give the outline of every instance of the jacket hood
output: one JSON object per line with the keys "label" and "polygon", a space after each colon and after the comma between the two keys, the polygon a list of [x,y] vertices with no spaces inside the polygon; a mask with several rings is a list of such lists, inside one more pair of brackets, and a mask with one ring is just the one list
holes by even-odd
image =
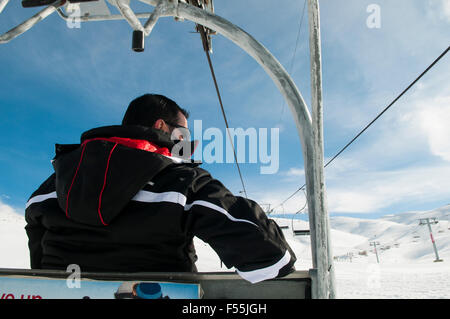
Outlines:
{"label": "jacket hood", "polygon": [[156,175],[169,166],[181,163],[197,165],[183,157],[174,157],[171,152],[175,148],[182,156],[182,151],[196,145],[196,143],[175,141],[171,140],[169,134],[162,131],[140,126],[107,126],[93,129],[83,133],[80,144],[56,144],[56,155],[52,162],[56,175],[56,190],[59,205],[69,219],[85,224],[99,226],[106,226],[117,216],[140,189]]}

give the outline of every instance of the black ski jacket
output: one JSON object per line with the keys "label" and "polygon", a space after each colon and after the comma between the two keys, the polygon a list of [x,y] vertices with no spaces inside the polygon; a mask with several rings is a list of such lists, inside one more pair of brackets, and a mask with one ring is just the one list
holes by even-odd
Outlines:
{"label": "black ski jacket", "polygon": [[256,282],[288,274],[293,271],[296,258],[276,223],[268,218],[257,203],[234,195],[197,164],[172,155],[170,151],[177,143],[171,140],[169,135],[159,130],[138,126],[110,126],[93,129],[82,134],[80,144],[62,145],[56,144],[56,155],[52,162],[55,172],[31,196],[26,205],[26,230],[29,240],[31,268],[64,269],[70,264],[78,264],[82,271],[121,272],[196,272],[195,262],[197,258],[193,242],[194,235],[211,246],[228,268],[234,267],[243,278],[251,282]]}

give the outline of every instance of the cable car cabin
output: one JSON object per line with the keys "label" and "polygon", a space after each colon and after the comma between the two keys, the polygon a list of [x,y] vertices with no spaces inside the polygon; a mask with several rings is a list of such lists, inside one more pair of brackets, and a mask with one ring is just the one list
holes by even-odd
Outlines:
{"label": "cable car cabin", "polygon": [[[326,195],[324,186],[323,161],[323,136],[314,132],[322,132],[322,99],[322,73],[319,5],[317,0],[308,0],[309,27],[310,39],[312,116],[301,93],[288,73],[278,60],[258,41],[242,29],[225,19],[214,14],[213,0],[150,0],[140,1],[154,7],[152,12],[134,12],[127,0],[108,1],[110,5],[115,5],[120,14],[111,14],[104,0],[92,1],[88,7],[85,3],[91,0],[21,0],[24,7],[42,6],[51,3],[28,19],[0,36],[0,44],[5,44],[24,33],[55,12],[63,19],[70,22],[72,18],[62,8],[75,4],[80,7],[80,22],[99,21],[126,20],[132,28],[132,49],[138,53],[144,50],[144,38],[149,36],[160,18],[174,17],[176,21],[188,20],[195,23],[201,35],[203,47],[208,59],[225,122],[225,114],[209,55],[212,50],[210,36],[217,33],[232,41],[252,57],[270,77],[285,99],[292,113],[304,151],[304,165],[307,170],[305,185],[308,189],[307,198],[310,205],[309,215],[315,217],[314,222],[309,225],[314,237],[311,241],[313,267],[310,271],[295,272],[284,278],[269,280],[253,285],[242,279],[233,273],[171,273],[105,274],[81,273],[82,281],[86,279],[107,281],[108,279],[129,281],[142,280],[151,280],[175,282],[191,282],[198,283],[203,291],[203,298],[308,298],[312,294],[312,298],[336,298],[333,259],[330,248],[331,244],[328,214],[325,203]],[[0,269],[0,288],[4,288],[7,280],[12,276],[23,276],[20,278],[67,278],[69,274],[64,271]],[[291,227],[295,235],[311,235],[309,230],[295,230]],[[2,12],[9,0],[0,0],[0,13]],[[142,18],[147,19],[145,24],[140,23]],[[314,230],[318,228],[322,229],[320,233]]]}
{"label": "cable car cabin", "polygon": [[[71,289],[70,284],[76,277],[75,273],[58,270],[18,269],[0,269],[0,291],[8,293],[9,299],[22,297],[26,299],[31,290],[33,294],[37,299],[55,298],[72,299],[82,298],[87,299],[104,298],[134,298],[131,290],[127,293],[119,290],[123,287],[132,287],[138,284],[158,283],[175,286],[184,284],[198,287],[198,298],[205,299],[311,299],[311,276],[309,271],[296,271],[282,278],[278,278],[252,284],[242,279],[237,274],[230,272],[182,273],[79,273],[80,284],[77,288],[82,288],[86,290]],[[106,297],[98,293],[99,289],[106,290]],[[50,288],[49,284],[58,285]],[[73,294],[78,293],[78,298]],[[14,284],[15,280],[19,284]]]}

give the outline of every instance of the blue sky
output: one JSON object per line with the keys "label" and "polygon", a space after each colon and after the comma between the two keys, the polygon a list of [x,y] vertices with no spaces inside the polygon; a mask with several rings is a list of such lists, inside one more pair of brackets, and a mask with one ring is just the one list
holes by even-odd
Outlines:
{"label": "blue sky", "polygon": [[[194,23],[176,22],[171,18],[161,18],[146,42],[146,52],[136,53],[131,50],[131,29],[125,21],[83,23],[79,29],[70,29],[57,15],[53,15],[11,42],[0,46],[0,201],[21,213],[29,196],[52,172],[50,161],[54,156],[54,143],[77,143],[82,132],[98,126],[119,124],[129,102],[143,93],[165,94],[190,111],[189,126],[196,120],[203,120],[203,127],[224,127],[214,87],[198,34],[193,33]],[[443,0],[321,0],[323,69],[325,160],[331,158],[424,70],[450,43],[450,2]],[[329,213],[334,214],[376,216],[412,210],[430,210],[450,203],[450,61],[447,55],[409,92],[346,151],[325,170]],[[213,62],[230,124],[233,128],[279,128],[279,170],[277,174],[260,175],[261,163],[241,164],[248,197],[262,203],[278,204],[304,183],[303,161],[300,142],[289,110],[271,79],[253,59],[227,39],[219,35],[213,39]],[[215,0],[216,13],[244,29],[269,49],[290,73],[309,106],[310,86],[307,13],[303,22],[295,60],[293,56],[304,0],[284,0],[280,2],[249,0]],[[0,16],[0,32],[5,32],[35,13],[38,9],[22,9],[19,1],[11,1]],[[237,195],[242,188],[234,164],[222,163],[203,166]],[[367,28],[367,7],[372,4],[380,5],[381,28]],[[304,200],[301,192],[285,204],[285,211],[292,212],[303,206]],[[151,7],[132,1],[132,5],[142,11],[151,11]]]}

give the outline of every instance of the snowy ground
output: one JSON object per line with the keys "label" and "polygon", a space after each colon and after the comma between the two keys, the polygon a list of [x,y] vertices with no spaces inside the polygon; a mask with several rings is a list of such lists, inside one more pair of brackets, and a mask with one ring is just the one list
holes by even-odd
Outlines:
{"label": "snowy ground", "polygon": [[[337,298],[393,298],[397,299],[416,298],[450,298],[450,225],[448,220],[450,212],[450,205],[430,212],[413,212],[388,216],[374,220],[344,217],[331,218],[333,252],[335,259]],[[0,204],[0,268],[29,268],[27,240],[24,230],[24,219],[7,206]],[[309,236],[292,236],[291,220],[278,218],[277,223],[289,226],[284,232],[287,240],[298,257],[296,268],[301,271],[312,268]],[[230,271],[221,267],[218,257],[208,245],[197,239],[195,241],[199,259],[197,265],[200,271]],[[440,259],[444,262],[434,262],[435,257],[427,226],[419,226],[419,218],[437,217],[440,223],[432,225]],[[303,221],[294,221],[294,229],[308,229],[308,223]],[[373,240],[378,242],[379,264],[370,244]]]}

